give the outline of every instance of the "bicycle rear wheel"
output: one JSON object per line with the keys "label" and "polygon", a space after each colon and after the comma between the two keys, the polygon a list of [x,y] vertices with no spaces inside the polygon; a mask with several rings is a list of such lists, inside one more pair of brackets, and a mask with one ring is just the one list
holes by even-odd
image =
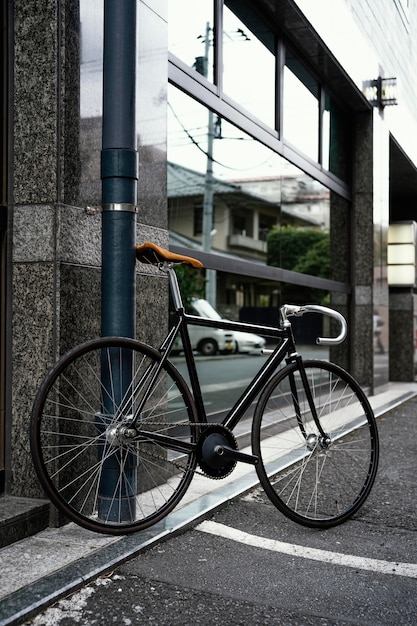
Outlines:
{"label": "bicycle rear wheel", "polygon": [[[67,518],[90,530],[113,534],[121,534],[141,530],[157,522],[176,506],[184,494],[192,478],[196,463],[195,446],[196,434],[194,402],[186,384],[174,366],[168,362],[160,364],[161,356],[155,349],[131,339],[117,338],[102,338],[87,342],[73,349],[58,362],[46,378],[39,391],[32,410],[30,436],[33,461],[40,481],[50,499]],[[138,430],[132,427],[132,418],[139,413],[140,419]]]}
{"label": "bicycle rear wheel", "polygon": [[367,398],[355,380],[340,367],[326,361],[310,360],[303,363],[320,427],[314,420],[297,364],[293,363],[285,367],[272,378],[260,396],[255,412],[252,434],[253,453],[261,459],[256,467],[260,481],[266,493],[275,506],[291,520],[309,527],[326,528],[342,523],[353,515],[362,505],[368,496],[375,479],[378,464],[379,446],[376,422]]}

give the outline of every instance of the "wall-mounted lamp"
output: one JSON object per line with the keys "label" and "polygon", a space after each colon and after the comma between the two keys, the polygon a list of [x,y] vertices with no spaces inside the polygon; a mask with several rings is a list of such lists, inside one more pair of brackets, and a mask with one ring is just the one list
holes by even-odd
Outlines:
{"label": "wall-mounted lamp", "polygon": [[387,274],[388,283],[390,286],[413,287],[416,285],[416,252],[417,230],[417,223],[413,221],[409,222],[400,222],[390,224],[388,229]]}
{"label": "wall-mounted lamp", "polygon": [[388,78],[378,77],[377,79],[363,82],[363,92],[368,101],[374,106],[377,107],[382,108],[386,106],[398,105],[397,96],[397,79],[394,77]]}

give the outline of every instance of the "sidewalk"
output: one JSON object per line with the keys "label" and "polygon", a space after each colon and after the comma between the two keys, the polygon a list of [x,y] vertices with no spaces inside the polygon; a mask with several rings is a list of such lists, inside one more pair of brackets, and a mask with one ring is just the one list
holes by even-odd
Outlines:
{"label": "sidewalk", "polygon": [[[0,626],[21,623],[35,614],[43,607],[47,606],[151,546],[197,522],[229,500],[247,491],[257,484],[257,477],[253,467],[240,463],[228,478],[221,481],[214,481],[202,476],[196,476],[180,506],[164,520],[146,531],[125,537],[110,537],[89,532],[73,524],[57,529],[49,529],[0,550],[1,567],[0,580]],[[417,394],[417,383],[394,383],[384,392],[369,398],[377,417]]]}

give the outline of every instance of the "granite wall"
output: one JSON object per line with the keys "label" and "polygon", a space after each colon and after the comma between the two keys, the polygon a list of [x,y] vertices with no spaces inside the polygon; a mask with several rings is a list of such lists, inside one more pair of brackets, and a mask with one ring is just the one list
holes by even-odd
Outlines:
{"label": "granite wall", "polygon": [[412,289],[391,288],[389,296],[390,314],[389,336],[390,354],[390,380],[395,381],[408,381],[415,380],[416,374],[416,365],[415,361],[416,347],[416,332],[417,298]]}
{"label": "granite wall", "polygon": [[[331,235],[330,239],[331,279],[350,284],[350,280],[351,268],[350,263],[345,260],[350,259],[351,251],[352,232],[351,215],[351,206],[349,202],[336,194],[332,192],[330,195],[331,209],[330,216],[330,229]],[[348,370],[351,368],[351,337],[339,345],[330,347],[330,360],[338,364]],[[350,320],[350,305],[351,299],[349,293],[335,292],[331,292],[331,298],[330,305],[343,314],[346,319]],[[339,329],[338,323],[334,322],[335,326],[334,335],[338,335]]]}
{"label": "granite wall", "polygon": [[[371,113],[364,113],[355,115],[354,124],[354,171],[351,228],[351,259],[352,307],[350,338],[352,349],[351,371],[361,384],[372,390],[373,386],[372,316],[373,298],[373,154],[372,150],[373,140],[373,122]],[[354,347],[360,345],[360,350]]]}

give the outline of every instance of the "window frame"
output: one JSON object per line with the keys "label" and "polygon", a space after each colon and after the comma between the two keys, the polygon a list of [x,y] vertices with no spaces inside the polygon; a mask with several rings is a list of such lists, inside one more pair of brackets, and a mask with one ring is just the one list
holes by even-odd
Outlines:
{"label": "window frame", "polygon": [[[276,129],[271,128],[242,107],[231,98],[224,94],[221,74],[223,30],[222,17],[223,0],[214,0],[214,19],[213,32],[216,39],[214,47],[214,79],[213,83],[197,72],[168,50],[168,82],[174,86],[264,145],[346,200],[351,201],[351,188],[347,183],[324,168],[319,161],[313,161],[279,135],[282,128],[282,101],[283,71],[285,63],[285,52],[287,43],[280,33],[276,33]],[[265,266],[237,259],[231,259],[208,252],[193,250],[193,254],[202,261],[207,268],[284,282],[349,294],[351,290],[350,284],[297,273],[275,267]],[[320,89],[319,100],[318,160],[322,160],[322,114],[325,90],[323,83],[319,80]],[[181,246],[171,246],[176,252],[186,254],[188,249]],[[311,73],[311,70],[300,56],[300,60]],[[291,47],[293,55],[295,50]]]}
{"label": "window frame", "polygon": [[394,0],[394,3],[400,15],[402,21],[407,31],[409,30],[410,14],[409,4],[409,0]]}

